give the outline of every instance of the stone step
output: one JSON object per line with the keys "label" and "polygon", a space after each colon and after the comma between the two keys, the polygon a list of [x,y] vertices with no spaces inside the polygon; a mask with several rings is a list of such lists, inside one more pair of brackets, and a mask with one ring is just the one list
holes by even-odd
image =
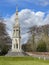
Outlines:
{"label": "stone step", "polygon": [[9,52],[9,53],[4,56],[27,56],[29,55],[24,52]]}

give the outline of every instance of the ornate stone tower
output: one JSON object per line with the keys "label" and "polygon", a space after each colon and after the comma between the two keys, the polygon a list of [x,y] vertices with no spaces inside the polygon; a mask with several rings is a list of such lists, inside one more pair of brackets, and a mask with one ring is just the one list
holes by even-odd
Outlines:
{"label": "ornate stone tower", "polygon": [[16,13],[15,22],[13,26],[13,30],[12,43],[12,52],[21,52],[21,48],[20,39],[20,27],[18,19],[18,10],[17,8]]}
{"label": "ornate stone tower", "polygon": [[19,21],[18,16],[18,9],[16,10],[15,23],[13,25],[13,29],[12,42],[12,47],[11,51],[10,51],[5,55],[8,56],[14,56],[12,57],[19,56],[27,56],[27,54],[23,52],[22,48],[21,50],[21,46],[20,35],[20,27],[19,23],[18,19]]}

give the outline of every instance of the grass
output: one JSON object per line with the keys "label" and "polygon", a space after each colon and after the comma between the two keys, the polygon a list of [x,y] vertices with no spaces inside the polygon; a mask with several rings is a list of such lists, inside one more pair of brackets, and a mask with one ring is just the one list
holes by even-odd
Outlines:
{"label": "grass", "polygon": [[0,57],[0,65],[49,65],[49,60],[45,60],[45,61],[42,59],[39,60],[38,58],[28,57]]}

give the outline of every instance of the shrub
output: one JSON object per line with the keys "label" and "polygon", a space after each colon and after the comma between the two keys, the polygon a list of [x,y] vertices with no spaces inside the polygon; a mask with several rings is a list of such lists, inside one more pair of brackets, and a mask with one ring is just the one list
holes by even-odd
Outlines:
{"label": "shrub", "polygon": [[24,44],[22,46],[23,51],[28,52],[34,51],[32,49],[32,45],[28,43]]}
{"label": "shrub", "polygon": [[37,51],[40,52],[46,52],[47,50],[46,43],[42,40],[40,40],[37,46]]}
{"label": "shrub", "polygon": [[8,51],[8,46],[4,45],[3,49],[1,51],[1,55],[5,55]]}

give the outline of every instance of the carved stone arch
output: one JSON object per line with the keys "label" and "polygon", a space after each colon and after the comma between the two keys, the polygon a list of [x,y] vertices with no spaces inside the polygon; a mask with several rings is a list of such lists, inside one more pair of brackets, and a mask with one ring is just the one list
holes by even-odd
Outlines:
{"label": "carved stone arch", "polygon": [[17,39],[15,39],[16,43],[16,47],[18,50],[18,44]]}

